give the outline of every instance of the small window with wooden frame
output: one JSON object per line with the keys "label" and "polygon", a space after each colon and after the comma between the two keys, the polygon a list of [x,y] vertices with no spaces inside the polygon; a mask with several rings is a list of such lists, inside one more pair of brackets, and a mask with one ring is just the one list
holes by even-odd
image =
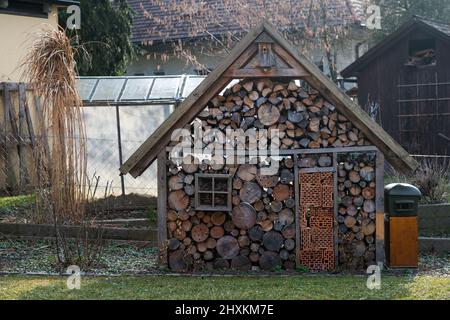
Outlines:
{"label": "small window with wooden frame", "polygon": [[232,208],[231,193],[232,186],[231,181],[231,176],[227,174],[202,174],[200,173],[195,175],[195,204],[196,210],[209,211],[231,211]]}

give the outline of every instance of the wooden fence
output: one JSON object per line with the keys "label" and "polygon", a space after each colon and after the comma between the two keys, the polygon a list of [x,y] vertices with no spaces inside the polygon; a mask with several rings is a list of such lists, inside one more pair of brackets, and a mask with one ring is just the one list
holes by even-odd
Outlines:
{"label": "wooden fence", "polygon": [[41,131],[43,120],[42,106],[40,104],[40,100],[34,94],[31,86],[25,83],[12,83],[4,82],[0,84],[0,190],[12,194],[23,192],[32,187],[37,185],[38,175],[35,164],[36,157],[38,156],[37,145],[45,140],[46,135],[43,135]]}
{"label": "wooden fence", "polygon": [[[102,104],[87,103],[83,111],[86,130],[87,173],[89,180],[89,185],[95,189],[95,197],[100,198],[112,195],[120,195],[135,193],[145,195],[156,195],[156,167],[154,166],[138,179],[133,179],[129,177],[121,177],[118,170],[123,160],[130,156],[142,143],[145,137],[150,134],[165,120],[172,110],[170,105],[136,105]],[[32,87],[25,83],[0,82],[0,196],[26,193],[39,185],[39,175],[40,171],[36,165],[39,154],[38,150],[42,150],[46,153],[51,152],[51,143],[52,137],[42,132],[43,124],[43,110],[40,99],[35,96]]]}

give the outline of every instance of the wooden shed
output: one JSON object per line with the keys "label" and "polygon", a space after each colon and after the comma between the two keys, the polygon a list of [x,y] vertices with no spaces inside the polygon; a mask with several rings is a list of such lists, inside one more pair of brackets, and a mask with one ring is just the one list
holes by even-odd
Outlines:
{"label": "wooden shed", "polygon": [[373,116],[382,126],[389,133],[407,150],[412,154],[421,155],[450,155],[450,25],[445,24],[418,17],[412,17],[409,21],[341,72],[343,78],[357,77],[358,83],[358,96],[359,104],[368,110],[372,110]]}
{"label": "wooden shed", "polygon": [[[123,165],[120,173],[138,177],[157,159],[158,169],[158,224],[161,264],[167,264],[173,270],[227,269],[252,270],[292,269],[302,265],[312,270],[359,269],[384,260],[383,170],[385,158],[400,171],[414,170],[418,164],[390,136],[353,102],[267,22],[263,22],[246,36],[231,52],[219,67],[215,69]],[[258,153],[250,141],[258,142]]]}

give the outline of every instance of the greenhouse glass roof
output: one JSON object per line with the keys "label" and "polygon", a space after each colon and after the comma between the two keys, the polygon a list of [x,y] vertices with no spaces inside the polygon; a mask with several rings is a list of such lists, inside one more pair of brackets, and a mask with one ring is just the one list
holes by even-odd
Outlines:
{"label": "greenhouse glass roof", "polygon": [[78,91],[85,105],[128,105],[175,104],[185,99],[205,78],[205,76],[189,75],[174,75],[172,76],[141,76],[119,77],[79,77],[77,81]]}

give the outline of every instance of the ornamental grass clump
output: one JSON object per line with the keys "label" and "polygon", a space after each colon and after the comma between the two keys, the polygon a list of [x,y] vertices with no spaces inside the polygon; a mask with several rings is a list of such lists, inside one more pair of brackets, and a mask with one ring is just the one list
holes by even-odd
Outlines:
{"label": "ornamental grass clump", "polygon": [[73,48],[71,41],[62,30],[57,30],[51,27],[46,27],[33,36],[33,41],[23,65],[25,71],[24,76],[33,86],[35,95],[41,100],[43,118],[40,124],[41,136],[48,138],[40,140],[36,157],[39,185],[36,191],[38,217],[45,222],[54,223],[58,261],[64,265],[83,262],[86,257],[85,252],[90,258],[92,251],[85,240],[79,241],[85,236],[85,232],[81,232],[77,239],[68,240],[64,226],[71,225],[85,225],[85,207],[87,181],[86,170],[86,162],[85,130],[82,112],[82,101],[78,94],[76,87],[76,76],[74,54],[83,48]]}
{"label": "ornamental grass clump", "polygon": [[440,159],[434,158],[436,159],[427,159],[422,161],[419,169],[411,177],[411,183],[419,188],[422,193],[424,203],[440,203],[447,202],[450,185],[450,162]]}
{"label": "ornamental grass clump", "polygon": [[427,158],[419,162],[420,166],[416,171],[406,175],[402,175],[395,172],[392,182],[402,182],[411,184],[417,187],[421,191],[422,195],[421,203],[429,204],[444,203],[449,201],[450,191],[450,162],[440,158]]}

